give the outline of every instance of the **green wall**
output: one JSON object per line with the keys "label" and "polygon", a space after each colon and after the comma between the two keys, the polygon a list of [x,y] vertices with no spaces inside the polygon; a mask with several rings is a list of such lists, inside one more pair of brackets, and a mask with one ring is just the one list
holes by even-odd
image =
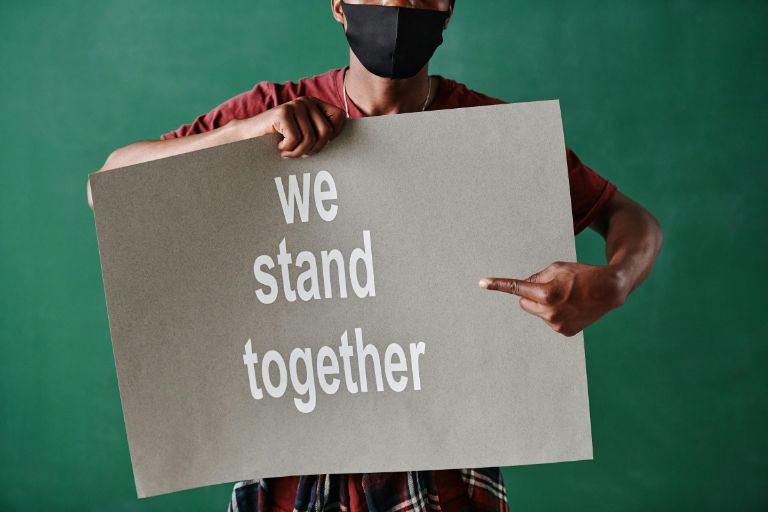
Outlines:
{"label": "green wall", "polygon": [[[768,438],[766,271],[768,125],[768,2],[723,0],[553,1],[459,0],[452,25],[430,68],[488,94],[513,101],[560,98],[568,143],[583,159],[645,205],[662,221],[666,244],[653,276],[625,305],[586,331],[595,461],[504,469],[512,510],[765,510],[768,505]],[[93,220],[85,200],[86,174],[97,169],[112,149],[138,139],[153,138],[262,80],[280,81],[315,74],[345,64],[346,44],[324,1],[251,0],[218,2],[204,1],[94,0],[71,2],[1,0],[0,5],[0,471],[0,510],[224,510],[231,488],[224,485],[138,501],[135,496],[110,341]],[[602,245],[590,232],[577,239],[581,261],[602,262]]]}

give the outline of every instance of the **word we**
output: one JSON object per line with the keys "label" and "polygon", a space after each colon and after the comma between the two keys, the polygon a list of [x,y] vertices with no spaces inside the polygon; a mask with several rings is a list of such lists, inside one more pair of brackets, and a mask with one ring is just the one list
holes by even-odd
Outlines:
{"label": "word we", "polygon": [[[346,262],[343,254],[337,249],[321,251],[319,257],[309,251],[300,251],[294,259],[292,253],[288,252],[286,238],[279,243],[277,256],[261,255],[256,258],[253,265],[254,276],[261,287],[254,292],[261,304],[273,304],[278,298],[282,287],[283,296],[288,302],[316,300],[333,298],[334,281],[338,290],[338,298],[348,298],[347,280],[357,298],[375,297],[375,281],[370,231],[363,230],[363,247],[354,249]],[[336,218],[338,211],[336,184],[328,171],[318,171],[313,182],[309,173],[303,173],[301,190],[297,176],[288,176],[288,188],[287,193],[281,177],[276,177],[275,182],[283,214],[287,224],[294,224],[296,210],[301,222],[309,222],[310,196],[314,196],[315,208],[322,221],[331,222]],[[358,272],[360,262],[366,271],[364,283]],[[291,277],[292,265],[300,272],[294,281]],[[279,265],[279,279],[271,272]]]}

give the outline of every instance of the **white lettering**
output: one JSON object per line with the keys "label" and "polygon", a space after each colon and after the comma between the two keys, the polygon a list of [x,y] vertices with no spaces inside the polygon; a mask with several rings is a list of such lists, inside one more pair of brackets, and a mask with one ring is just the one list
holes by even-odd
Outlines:
{"label": "white lettering", "polygon": [[[293,401],[297,410],[303,413],[311,413],[317,406],[317,388],[327,395],[335,395],[341,387],[342,373],[346,389],[350,394],[369,392],[367,380],[368,363],[372,363],[378,392],[385,391],[385,381],[388,388],[397,393],[405,391],[410,380],[415,391],[422,390],[419,369],[419,356],[425,353],[425,342],[409,343],[410,358],[406,357],[406,352],[402,346],[396,343],[389,344],[384,352],[383,363],[380,358],[380,352],[373,343],[364,344],[362,328],[355,328],[355,344],[350,346],[347,331],[342,332],[338,347],[324,345],[319,348],[314,356],[311,348],[295,348],[290,353],[287,367],[284,357],[276,350],[268,350],[264,353],[261,364],[261,380],[268,395],[278,399],[285,395],[289,381],[295,394]],[[244,346],[243,362],[246,367],[251,396],[256,400],[262,400],[264,395],[257,381],[258,354],[253,351],[252,340],[248,339]],[[356,374],[359,379],[359,386],[355,379]]]}

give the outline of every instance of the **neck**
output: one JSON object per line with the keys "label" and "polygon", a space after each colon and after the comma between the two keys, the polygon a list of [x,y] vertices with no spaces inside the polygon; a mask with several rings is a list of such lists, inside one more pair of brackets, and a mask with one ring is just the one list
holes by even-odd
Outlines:
{"label": "neck", "polygon": [[427,97],[429,86],[428,64],[421,69],[417,75],[406,79],[392,79],[380,77],[369,72],[350,50],[350,66],[346,73],[346,89],[348,101],[354,103],[360,111],[367,116],[372,116],[421,111],[426,101],[431,101]]}

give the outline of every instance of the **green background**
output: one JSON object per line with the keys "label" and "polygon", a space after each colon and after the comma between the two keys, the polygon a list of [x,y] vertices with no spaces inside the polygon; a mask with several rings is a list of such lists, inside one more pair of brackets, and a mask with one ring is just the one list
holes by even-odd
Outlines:
{"label": "green background", "polygon": [[[766,291],[768,112],[768,1],[559,1],[459,0],[454,19],[430,69],[490,95],[516,101],[560,98],[568,143],[584,160],[657,215],[665,230],[665,245],[653,276],[625,305],[586,331],[595,461],[504,469],[512,510],[765,510],[768,505]],[[154,138],[262,80],[281,81],[315,74],[346,64],[346,42],[325,1],[248,0],[219,2],[201,1],[98,0],[73,2],[1,0],[0,7],[0,384],[0,510],[224,510],[232,487],[228,484],[142,500],[136,500],[112,355],[93,220],[85,198],[86,174],[99,168],[110,151],[135,140]],[[598,236],[590,232],[577,238],[581,261],[602,262],[602,244]]]}

